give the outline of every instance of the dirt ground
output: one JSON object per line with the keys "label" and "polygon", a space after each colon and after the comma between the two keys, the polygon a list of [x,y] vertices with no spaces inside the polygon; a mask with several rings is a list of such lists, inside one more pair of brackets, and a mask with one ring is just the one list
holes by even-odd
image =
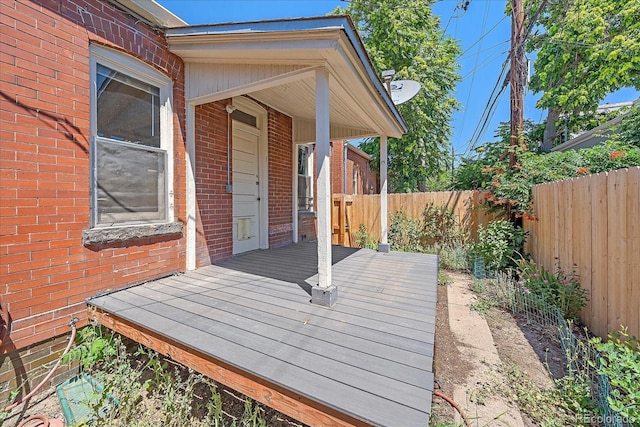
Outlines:
{"label": "dirt ground", "polygon": [[[501,376],[505,365],[516,366],[539,387],[544,389],[553,386],[549,370],[556,376],[561,376],[563,372],[562,356],[552,333],[528,324],[499,309],[491,308],[481,315],[470,308],[475,301],[475,295],[470,289],[473,282],[469,275],[445,272],[453,281],[448,285],[438,286],[438,297],[434,361],[435,389],[454,398],[472,421],[473,426],[534,426],[535,424],[519,411],[517,403],[505,397],[504,385],[506,381]],[[32,399],[29,405],[20,415],[43,414],[51,418],[63,418],[55,391],[51,388]],[[434,395],[431,426],[458,426],[463,424],[456,411],[441,398]],[[240,417],[244,408],[244,396],[220,386],[225,412],[230,415]],[[305,427],[290,418],[265,407],[261,414],[269,427]],[[14,416],[3,423],[8,427],[17,427],[20,417]]]}
{"label": "dirt ground", "polygon": [[[474,426],[536,426],[534,422],[520,409],[505,377],[507,369],[517,369],[523,379],[530,381],[542,390],[554,387],[550,371],[557,377],[563,376],[562,354],[552,331],[543,330],[494,307],[489,307],[480,314],[472,308],[478,301],[471,289],[473,282],[472,276],[451,272],[444,272],[451,280],[450,284],[438,287],[438,296],[434,367],[436,389],[448,396],[454,398]],[[462,426],[462,419],[444,399],[434,395],[431,426]]]}

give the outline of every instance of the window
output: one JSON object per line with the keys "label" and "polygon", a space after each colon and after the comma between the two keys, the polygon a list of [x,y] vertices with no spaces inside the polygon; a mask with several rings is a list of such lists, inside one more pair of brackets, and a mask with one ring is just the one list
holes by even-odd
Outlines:
{"label": "window", "polygon": [[313,145],[298,145],[298,209],[302,211],[312,211],[313,209]]}
{"label": "window", "polygon": [[354,162],[353,166],[352,177],[352,182],[353,190],[352,194],[357,195],[358,193],[358,188],[359,184],[358,180],[359,174],[359,166]]}
{"label": "window", "polygon": [[106,48],[91,46],[91,59],[92,94],[91,98],[92,162],[92,211],[93,225],[99,227],[135,223],[164,222],[171,218],[171,194],[168,190],[171,182],[172,127],[171,122],[171,81],[159,72],[133,58]]}
{"label": "window", "polygon": [[235,109],[231,114],[232,119],[243,123],[253,127],[257,127],[257,117],[247,113],[238,109]]}

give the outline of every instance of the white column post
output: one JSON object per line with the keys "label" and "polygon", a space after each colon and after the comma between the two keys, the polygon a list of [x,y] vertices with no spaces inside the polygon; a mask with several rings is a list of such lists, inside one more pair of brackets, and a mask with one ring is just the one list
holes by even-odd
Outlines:
{"label": "white column post", "polygon": [[388,210],[387,199],[387,135],[381,135],[380,138],[380,202],[381,209],[380,209],[381,239],[378,247],[378,251],[383,252],[390,252],[390,247],[388,243],[388,233],[387,214]]}
{"label": "white column post", "polygon": [[195,170],[195,159],[196,155],[195,144],[195,106],[188,102],[186,110],[186,122],[187,126],[186,143],[187,148],[186,151],[186,204],[186,270],[192,270],[196,269],[196,230],[197,222],[196,199]]}
{"label": "white column post", "polygon": [[293,204],[292,208],[293,216],[292,220],[293,222],[293,242],[296,243],[298,242],[299,227],[298,220],[298,151],[299,145],[294,142],[293,145],[292,161],[293,175],[292,179],[293,195]]}
{"label": "white column post", "polygon": [[315,71],[316,85],[316,136],[317,190],[317,223],[318,229],[317,234],[318,250],[318,286],[312,288],[312,302],[320,305],[331,306],[337,297],[337,288],[332,286],[331,267],[331,195],[330,174],[329,91],[329,73],[324,67]]}

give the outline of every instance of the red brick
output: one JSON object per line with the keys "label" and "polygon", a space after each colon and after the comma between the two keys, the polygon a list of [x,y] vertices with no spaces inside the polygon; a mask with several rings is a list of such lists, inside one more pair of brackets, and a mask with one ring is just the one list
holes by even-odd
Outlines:
{"label": "red brick", "polygon": [[18,310],[22,308],[29,308],[33,311],[36,307],[38,308],[43,306],[50,301],[51,296],[48,294],[35,297],[29,298],[25,300],[16,301],[10,304],[10,310]]}
{"label": "red brick", "polygon": [[[1,101],[0,108],[0,160],[10,163],[1,177],[2,219],[10,218],[11,224],[1,226],[4,233],[20,233],[3,236],[0,252],[9,264],[1,264],[5,289],[14,292],[36,292],[30,301],[16,301],[11,311],[26,320],[13,338],[18,347],[30,344],[61,331],[69,332],[64,322],[47,323],[31,318],[31,325],[27,316],[48,311],[68,315],[79,313],[85,320],[84,298],[108,287],[116,288],[181,269],[184,262],[184,239],[164,242],[151,239],[118,249],[87,250],[81,243],[82,231],[89,226],[90,203],[89,196],[89,69],[88,38],[96,39],[95,32],[108,44],[120,44],[121,48],[135,47],[134,56],[156,62],[155,67],[168,69],[177,86],[174,93],[175,159],[176,180],[174,184],[176,212],[182,218],[185,213],[185,161],[183,132],[180,128],[184,122],[184,71],[181,61],[167,51],[163,37],[119,10],[96,0],[79,0],[72,5],[68,0],[35,2],[19,0],[12,3],[14,8],[3,7],[1,16],[0,81],[13,102]],[[84,28],[78,7],[91,11],[98,28]],[[140,51],[131,43],[134,39],[144,47]]]}

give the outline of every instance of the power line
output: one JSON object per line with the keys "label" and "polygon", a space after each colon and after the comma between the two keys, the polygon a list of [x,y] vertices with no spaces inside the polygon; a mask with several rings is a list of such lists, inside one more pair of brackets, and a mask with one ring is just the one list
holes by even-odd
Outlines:
{"label": "power line", "polygon": [[456,5],[455,9],[454,7],[454,12],[459,9],[463,12],[459,14],[454,16],[453,14],[451,15],[450,16],[445,27],[442,33],[446,33],[447,30],[450,23],[451,23],[452,19],[457,19],[461,17],[465,14],[467,10],[471,0],[461,0],[460,4]]}
{"label": "power line", "polygon": [[505,79],[507,72],[509,61],[507,58],[503,63],[501,70],[487,102],[484,108],[479,121],[469,141],[469,143],[465,152],[465,158],[473,150],[484,133],[491,117],[496,108],[497,102],[506,87]]}
{"label": "power line", "polygon": [[[476,53],[474,67],[472,71],[472,79],[469,86],[469,90],[465,104],[465,106],[470,104],[469,103],[475,79],[475,71],[478,66],[478,62],[482,45],[481,40],[482,42],[483,36],[478,45],[478,49]],[[485,10],[482,23],[481,32],[484,32],[485,27],[489,9],[489,4],[488,1],[485,5]],[[460,130],[460,135],[461,135],[465,125],[466,117],[468,110],[466,107],[463,114],[462,122],[462,126]]]}
{"label": "power line", "polygon": [[489,63],[493,61],[497,58],[508,53],[510,51],[502,51],[504,52],[499,52],[492,55],[486,58],[472,70],[470,71],[462,77],[463,82],[466,78],[467,78],[472,74],[481,69]]}
{"label": "power line", "polygon": [[[510,42],[509,38],[498,43],[484,49],[480,51],[480,53],[484,53],[495,49],[509,43]],[[467,59],[476,54],[471,54],[468,56],[462,57],[458,57],[458,61],[462,61]]]}
{"label": "power line", "polygon": [[462,57],[464,55],[469,52],[469,50],[479,43],[494,30],[507,18],[507,15],[506,15],[501,19],[490,29],[485,33],[480,36],[478,40],[477,40],[472,44],[464,51],[459,55],[458,54],[458,58]]}

